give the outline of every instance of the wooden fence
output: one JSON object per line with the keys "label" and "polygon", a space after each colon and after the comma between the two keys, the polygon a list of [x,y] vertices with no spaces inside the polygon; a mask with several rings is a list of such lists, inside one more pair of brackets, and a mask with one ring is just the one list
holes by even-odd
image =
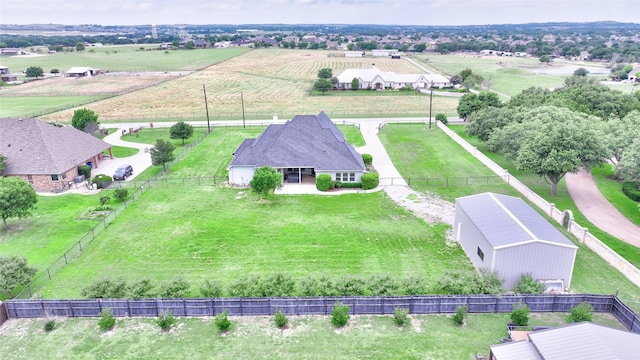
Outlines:
{"label": "wooden fence", "polygon": [[288,315],[329,315],[337,300],[350,307],[350,314],[366,314],[379,315],[392,314],[396,307],[409,308],[411,314],[446,314],[455,313],[458,306],[467,305],[470,313],[510,313],[514,304],[524,303],[534,312],[567,312],[576,305],[585,302],[592,304],[595,312],[607,312],[612,314],[630,331],[640,334],[640,318],[614,295],[586,295],[570,294],[568,295],[505,295],[501,296],[483,295],[449,296],[435,295],[431,296],[377,297],[307,297],[285,298],[216,298],[194,299],[144,299],[138,300],[116,299],[66,300],[8,300],[6,304],[9,318],[35,318],[49,316],[82,317],[97,317],[102,309],[110,307],[115,317],[154,317],[169,310],[176,316],[213,316],[225,310],[232,316],[262,316],[273,315],[277,309]]}

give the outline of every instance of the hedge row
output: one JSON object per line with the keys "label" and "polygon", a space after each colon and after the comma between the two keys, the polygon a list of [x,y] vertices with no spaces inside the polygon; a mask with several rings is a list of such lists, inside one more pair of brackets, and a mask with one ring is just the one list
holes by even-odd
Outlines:
{"label": "hedge row", "polygon": [[629,198],[633,200],[633,201],[640,202],[640,182],[624,182],[622,185],[622,190],[625,195]]}

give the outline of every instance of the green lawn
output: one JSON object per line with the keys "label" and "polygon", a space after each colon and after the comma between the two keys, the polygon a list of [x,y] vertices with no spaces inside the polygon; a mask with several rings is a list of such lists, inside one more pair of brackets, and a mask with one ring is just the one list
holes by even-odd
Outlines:
{"label": "green lawn", "polygon": [[103,96],[26,96],[12,97],[2,96],[0,99],[0,117],[12,117],[23,116],[31,114],[38,114],[46,112],[52,112],[66,109],[72,107],[79,106],[105,98]]}
{"label": "green lawn", "polygon": [[[212,65],[247,52],[248,49],[239,47],[223,49],[205,49],[156,51],[150,49],[159,47],[155,45],[125,45],[88,48],[84,51],[68,53],[63,52],[35,57],[3,57],[0,61],[0,65],[9,67],[12,73],[19,73],[31,66],[41,67],[46,73],[52,69],[56,68],[63,72],[75,66],[87,66],[107,72],[134,71],[192,71]],[[146,49],[141,52],[140,47],[144,47]]]}
{"label": "green lawn", "polygon": [[[232,324],[230,331],[223,335],[218,333],[211,318],[179,318],[176,326],[167,333],[161,333],[153,318],[119,318],[114,329],[106,333],[99,330],[96,318],[58,318],[56,328],[48,334],[42,329],[47,319],[29,319],[11,320],[0,329],[0,353],[11,354],[11,359],[84,359],[88,358],[113,359],[131,359],[135,358],[156,359],[178,358],[201,359],[428,359],[473,359],[477,352],[489,356],[489,346],[499,343],[500,339],[507,336],[506,326],[510,314],[469,314],[465,327],[455,326],[449,315],[410,315],[409,325],[397,327],[390,316],[352,316],[345,328],[335,329],[327,316],[289,316],[290,324],[285,330],[276,329],[272,317],[230,317]],[[566,324],[566,313],[531,313],[529,324],[535,326],[554,326]],[[611,315],[595,313],[594,323],[624,329]]]}
{"label": "green lawn", "polygon": [[[117,146],[113,146],[112,148],[113,154],[115,158],[122,158],[132,156],[138,153],[139,149],[127,147]],[[109,154],[109,151],[105,151],[104,154]]]}
{"label": "green lawn", "polygon": [[639,203],[632,200],[622,193],[622,183],[610,178],[616,173],[610,164],[605,164],[603,167],[597,167],[592,169],[592,174],[595,182],[603,196],[628,219],[635,224],[640,226],[640,212]]}

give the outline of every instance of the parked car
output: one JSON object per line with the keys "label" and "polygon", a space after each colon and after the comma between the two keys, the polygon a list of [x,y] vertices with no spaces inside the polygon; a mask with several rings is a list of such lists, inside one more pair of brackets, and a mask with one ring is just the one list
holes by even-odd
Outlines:
{"label": "parked car", "polygon": [[132,175],[133,173],[133,169],[131,165],[121,165],[115,172],[113,176],[113,180],[126,180],[127,177]]}

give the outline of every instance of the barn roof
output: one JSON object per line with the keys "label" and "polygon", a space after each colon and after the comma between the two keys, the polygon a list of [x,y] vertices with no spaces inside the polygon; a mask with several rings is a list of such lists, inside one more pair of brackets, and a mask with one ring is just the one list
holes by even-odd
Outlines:
{"label": "barn roof", "polygon": [[76,129],[70,126],[57,127],[34,118],[2,118],[0,122],[0,152],[7,157],[8,167],[3,171],[3,175],[26,175],[49,174],[60,174],[66,171],[111,147],[111,145],[89,134]]}
{"label": "barn roof", "polygon": [[274,167],[311,167],[321,171],[364,171],[365,167],[361,155],[347,142],[342,134],[323,111],[318,115],[298,115],[286,123],[269,125],[265,131],[255,139],[246,139],[237,149],[230,166],[250,166],[261,167],[267,165]]}
{"label": "barn roof", "polygon": [[572,242],[523,200],[519,198],[495,193],[483,193],[456,199],[456,206],[467,214],[494,249],[502,248],[532,242],[544,242],[559,246],[578,249]]}

